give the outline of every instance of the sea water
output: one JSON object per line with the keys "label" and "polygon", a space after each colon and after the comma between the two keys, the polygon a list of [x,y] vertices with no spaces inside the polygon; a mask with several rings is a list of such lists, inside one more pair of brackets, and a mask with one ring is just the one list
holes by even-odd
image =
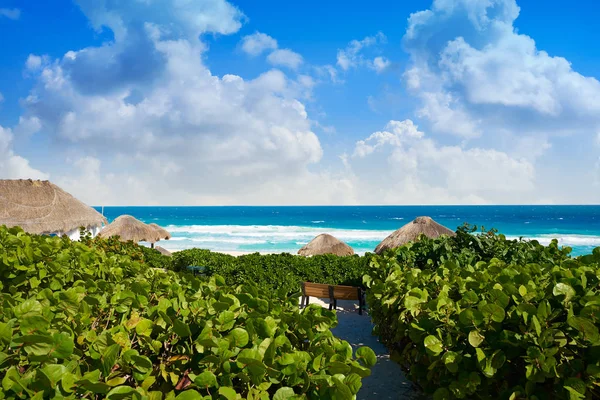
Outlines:
{"label": "sea water", "polygon": [[439,223],[453,230],[466,223],[489,229],[493,228],[510,238],[535,239],[546,245],[555,237],[561,246],[572,246],[574,255],[590,253],[594,247],[600,247],[600,206],[287,206],[283,207],[269,206],[248,207],[244,206],[227,206],[223,207],[104,207],[104,214],[109,221],[123,214],[129,214],[147,223],[155,223],[167,229],[173,236],[171,240],[160,245],[172,250],[177,250],[196,247],[217,251],[266,252],[295,252],[318,234],[329,233],[349,244],[358,253],[373,251],[379,242],[395,230],[419,216],[429,216]]}

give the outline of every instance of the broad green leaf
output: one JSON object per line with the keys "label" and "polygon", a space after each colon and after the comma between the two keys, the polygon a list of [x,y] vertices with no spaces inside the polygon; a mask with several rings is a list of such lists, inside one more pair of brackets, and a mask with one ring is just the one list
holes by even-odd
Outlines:
{"label": "broad green leaf", "polygon": [[505,316],[505,312],[503,308],[495,304],[487,304],[483,306],[482,305],[481,310],[482,314],[487,318],[489,318],[494,321],[497,322],[501,322],[504,320]]}
{"label": "broad green leaf", "polygon": [[177,400],[199,400],[203,399],[203,396],[195,390],[190,389],[182,392],[178,394],[175,398]]}
{"label": "broad green leaf", "polygon": [[110,400],[127,399],[141,399],[141,395],[133,388],[129,386],[117,386],[108,392],[106,398]]}
{"label": "broad green leaf", "polygon": [[246,330],[242,328],[235,328],[229,333],[230,341],[234,347],[243,347],[247,345],[249,340],[249,336]]}
{"label": "broad green leaf", "polygon": [[556,296],[564,296],[564,300],[565,302],[569,302],[576,293],[574,289],[569,285],[564,283],[558,283],[554,286],[553,291],[553,295]]}
{"label": "broad green leaf", "polygon": [[106,348],[106,349],[102,355],[102,363],[104,375],[107,376],[109,375],[116,362],[118,358],[121,348],[118,344],[114,344]]}
{"label": "broad green leaf", "polygon": [[442,352],[443,350],[442,342],[436,337],[432,335],[428,335],[424,340],[424,346],[430,351],[436,355]]}
{"label": "broad green leaf", "polygon": [[228,400],[236,400],[237,398],[237,394],[235,390],[229,387],[223,386],[219,388],[218,393],[224,397]]}
{"label": "broad green leaf", "polygon": [[280,387],[275,393],[273,397],[273,400],[286,400],[294,397],[295,395],[294,391],[292,388],[288,387]]}
{"label": "broad green leaf", "polygon": [[178,336],[183,337],[187,337],[191,336],[191,332],[189,326],[183,322],[176,318],[173,318],[173,330]]}
{"label": "broad green leaf", "polygon": [[202,388],[209,388],[213,387],[217,385],[217,380],[215,374],[210,371],[204,371],[194,379],[194,383],[198,386]]}
{"label": "broad green leaf", "polygon": [[344,384],[351,390],[352,394],[357,394],[362,386],[361,378],[358,374],[354,373],[350,373],[344,380]]}
{"label": "broad green leaf", "polygon": [[475,330],[472,330],[469,334],[468,336],[468,340],[472,347],[479,347],[481,344],[485,339],[485,337]]}
{"label": "broad green leaf", "polygon": [[346,374],[350,372],[351,370],[350,366],[346,364],[341,362],[333,361],[328,364],[327,368],[328,372],[332,375],[339,374]]}
{"label": "broad green leaf", "polygon": [[153,322],[150,320],[146,319],[142,319],[135,325],[135,330],[138,336],[148,337],[151,336],[152,331],[153,327]]}
{"label": "broad green leaf", "polygon": [[448,400],[452,399],[451,395],[448,389],[446,388],[439,388],[434,392],[433,396],[433,400]]}
{"label": "broad green leaf", "polygon": [[591,321],[585,318],[579,317],[572,317],[567,320],[568,325],[574,328],[580,332],[584,340],[586,340],[593,343],[597,343],[600,339],[599,331],[597,326]]}
{"label": "broad green leaf", "polygon": [[356,357],[363,362],[366,367],[373,367],[377,362],[377,357],[375,353],[371,348],[364,346],[363,347],[359,347],[356,351]]}

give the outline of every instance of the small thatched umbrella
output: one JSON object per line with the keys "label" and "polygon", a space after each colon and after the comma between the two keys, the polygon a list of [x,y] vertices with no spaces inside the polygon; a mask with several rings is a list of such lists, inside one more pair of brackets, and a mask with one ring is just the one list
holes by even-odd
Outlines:
{"label": "small thatched umbrella", "polygon": [[455,236],[455,232],[437,223],[431,218],[426,216],[422,216],[405,225],[391,234],[380,243],[375,249],[375,253],[380,254],[386,250],[399,247],[409,242],[416,240],[422,234],[430,238],[436,238],[443,235]]}
{"label": "small thatched umbrella", "polygon": [[106,238],[114,236],[119,236],[120,240],[125,242],[130,240],[136,242],[144,241],[152,244],[160,240],[164,237],[155,227],[144,223],[129,215],[123,215],[118,217],[109,225],[102,230],[99,236]]}
{"label": "small thatched umbrella", "polygon": [[171,239],[171,235],[168,231],[157,224],[156,223],[152,223],[148,225],[150,226],[156,229],[156,230],[160,236],[161,240],[167,240]]}
{"label": "small thatched umbrella", "polygon": [[340,256],[344,256],[353,255],[354,253],[353,249],[345,243],[328,234],[320,234],[303,247],[298,252],[299,255],[307,256],[328,254],[332,254]]}
{"label": "small thatched umbrella", "polygon": [[171,252],[165,249],[160,246],[156,246],[155,249],[156,250],[160,252],[162,254],[166,256],[172,256]]}
{"label": "small thatched umbrella", "polygon": [[5,225],[9,227],[19,226],[27,232],[35,234],[65,234],[76,233],[81,227],[91,230],[95,228],[100,228],[103,224],[107,224],[107,220],[98,212],[75,198],[57,186],[48,181],[30,180],[0,180],[0,225]]}

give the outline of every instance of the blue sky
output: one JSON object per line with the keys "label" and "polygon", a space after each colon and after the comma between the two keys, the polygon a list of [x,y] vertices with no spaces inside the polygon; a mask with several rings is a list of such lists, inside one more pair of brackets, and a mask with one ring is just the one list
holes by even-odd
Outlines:
{"label": "blue sky", "polygon": [[0,178],[48,178],[90,204],[455,204],[596,203],[600,202],[600,47],[600,31],[595,26],[600,4],[589,1],[566,8],[564,2],[523,0],[419,0],[408,2],[306,2],[201,0],[193,2],[169,0],[140,0],[122,4],[115,0],[58,0],[38,3],[6,0],[0,2],[0,37],[4,38],[0,52]]}

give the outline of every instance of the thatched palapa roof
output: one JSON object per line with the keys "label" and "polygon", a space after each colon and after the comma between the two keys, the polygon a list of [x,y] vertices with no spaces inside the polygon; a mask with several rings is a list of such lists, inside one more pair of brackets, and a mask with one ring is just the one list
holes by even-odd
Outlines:
{"label": "thatched palapa roof", "polygon": [[375,253],[380,254],[386,250],[399,247],[409,242],[416,240],[422,234],[430,238],[436,238],[443,235],[455,236],[455,232],[437,223],[431,218],[426,216],[422,216],[405,225],[391,234],[380,243],[375,249]]}
{"label": "thatched palapa roof", "polygon": [[106,227],[100,232],[99,236],[107,238],[114,236],[119,236],[120,240],[125,242],[130,241],[139,242],[143,241],[151,243],[154,243],[164,238],[164,234],[152,226],[144,223],[129,215],[121,215],[114,220],[111,224]]}
{"label": "thatched palapa roof", "polygon": [[31,180],[0,180],[0,225],[5,225],[9,227],[19,226],[27,232],[37,234],[66,233],[83,227],[87,229],[107,224],[107,220],[98,212],[75,198],[71,195],[49,181]]}
{"label": "thatched palapa roof", "polygon": [[328,234],[320,234],[303,247],[298,252],[299,255],[307,256],[328,254],[332,254],[340,256],[344,256],[353,255],[354,253],[353,249],[345,243]]}
{"label": "thatched palapa roof", "polygon": [[152,223],[148,225],[152,227],[157,231],[160,236],[161,240],[167,240],[171,239],[171,235],[168,231],[157,224],[156,223]]}

